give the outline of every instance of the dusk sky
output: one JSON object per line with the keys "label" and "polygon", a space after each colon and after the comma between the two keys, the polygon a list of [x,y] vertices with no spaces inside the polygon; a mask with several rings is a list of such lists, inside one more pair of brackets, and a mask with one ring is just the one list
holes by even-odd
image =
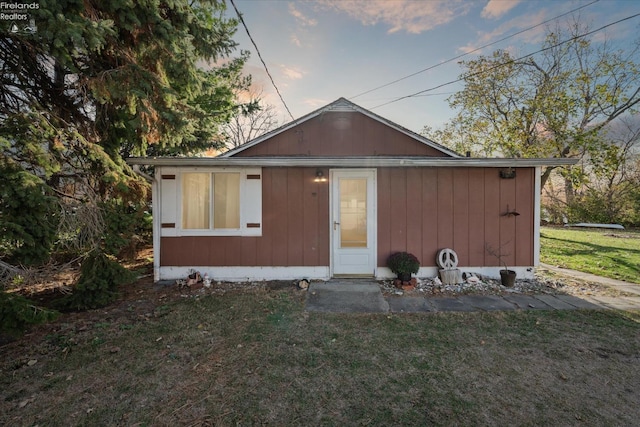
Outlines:
{"label": "dusk sky", "polygon": [[[330,0],[300,1],[234,0],[271,74],[294,118],[298,118],[343,96],[353,102],[417,133],[426,125],[436,128],[444,124],[452,115],[446,99],[463,86],[459,83],[449,84],[417,96],[380,106],[401,97],[434,88],[457,79],[463,71],[457,61],[471,59],[498,49],[507,49],[519,57],[540,49],[547,26],[555,26],[554,20],[455,60],[453,58],[579,8],[578,12],[558,18],[561,24],[577,16],[593,30],[627,17],[640,13],[640,1],[630,0],[541,1],[536,0],[442,1],[393,0],[365,1]],[[245,71],[253,76],[254,85],[263,89],[265,100],[279,110],[281,124],[291,120],[269,80],[244,28],[240,25],[235,38],[240,48],[252,52]],[[591,36],[594,41],[605,37],[618,48],[627,49],[640,33],[640,16],[609,27]],[[378,90],[370,90],[418,72],[419,74]],[[233,5],[228,1],[227,15],[235,17]]]}

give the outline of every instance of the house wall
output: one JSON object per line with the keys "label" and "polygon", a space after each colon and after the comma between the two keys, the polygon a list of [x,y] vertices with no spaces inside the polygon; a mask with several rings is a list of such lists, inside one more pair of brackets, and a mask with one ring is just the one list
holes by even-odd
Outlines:
{"label": "house wall", "polygon": [[[500,179],[498,168],[380,168],[378,172],[378,266],[385,266],[387,257],[392,253],[405,250],[417,256],[423,266],[436,266],[436,255],[440,249],[451,248],[458,254],[460,266],[499,266],[499,261],[485,250],[485,243],[500,249],[508,266],[534,266],[534,198],[535,168],[518,168],[516,179]],[[501,216],[508,210],[519,212],[520,216]]]}
{"label": "house wall", "polygon": [[[162,237],[160,244],[160,266],[329,266],[329,188],[327,183],[314,183],[317,168],[262,168],[262,235],[258,237],[228,236],[210,236]],[[320,169],[328,176],[328,169]]]}
{"label": "house wall", "polygon": [[[438,249],[451,248],[457,252],[461,266],[499,266],[498,260],[485,251],[485,242],[502,251],[509,266],[534,266],[534,168],[518,168],[516,179],[500,179],[498,168],[378,168],[377,173],[377,196],[378,206],[377,247],[378,266],[384,267],[388,256],[393,252],[406,250],[419,257],[422,266],[436,266],[435,259]],[[160,265],[181,267],[202,266],[328,267],[330,263],[329,230],[329,182],[314,183],[316,168],[262,168],[262,236],[204,236],[162,237],[160,244]],[[508,209],[518,211],[519,216],[502,216]],[[328,169],[320,169],[328,177]]]}
{"label": "house wall", "polygon": [[417,156],[448,157],[447,155],[392,128],[361,113],[355,112],[326,112],[253,146],[238,153],[233,157],[256,156],[365,156]]}

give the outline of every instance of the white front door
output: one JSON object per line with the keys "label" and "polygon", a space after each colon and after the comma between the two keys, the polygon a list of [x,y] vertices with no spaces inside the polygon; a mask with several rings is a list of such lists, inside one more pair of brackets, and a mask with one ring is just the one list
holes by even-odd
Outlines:
{"label": "white front door", "polygon": [[376,264],[376,187],[376,171],[372,169],[330,170],[331,194],[331,218],[332,254],[332,269],[333,275],[352,276],[374,276]]}

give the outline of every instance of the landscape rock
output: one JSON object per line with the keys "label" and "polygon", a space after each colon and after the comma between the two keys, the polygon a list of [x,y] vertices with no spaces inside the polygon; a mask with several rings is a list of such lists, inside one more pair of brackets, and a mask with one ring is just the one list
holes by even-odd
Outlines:
{"label": "landscape rock", "polygon": [[396,294],[397,289],[401,289],[406,292],[419,292],[425,296],[434,295],[444,296],[449,295],[453,296],[457,295],[474,294],[478,295],[520,293],[526,294],[537,293],[556,293],[561,283],[540,278],[516,280],[516,283],[513,288],[507,288],[502,286],[499,279],[492,279],[475,275],[467,277],[465,282],[457,284],[444,284],[438,277],[431,279],[414,278],[409,282],[402,282],[397,279],[379,282],[383,293],[392,294]]}

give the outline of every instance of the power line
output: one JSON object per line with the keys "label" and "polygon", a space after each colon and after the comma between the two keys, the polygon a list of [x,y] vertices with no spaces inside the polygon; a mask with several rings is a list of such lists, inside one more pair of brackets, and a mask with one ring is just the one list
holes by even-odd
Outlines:
{"label": "power line", "polygon": [[287,105],[282,96],[265,62],[262,57],[260,52],[253,38],[250,33],[248,28],[241,14],[235,4],[233,0],[231,0],[231,4],[232,4],[238,17],[255,49],[259,58],[262,63],[267,74],[281,101],[292,120],[295,120]]}
{"label": "power line", "polygon": [[516,62],[557,47],[562,45],[588,36],[607,28],[620,23],[640,16],[640,12],[636,14],[629,16],[603,26],[597,29],[588,32],[584,34],[575,36],[551,46],[539,50],[509,61],[493,66],[488,69],[465,75],[457,79],[408,95],[400,97],[388,102],[375,106],[370,109],[374,109],[394,103],[404,99],[418,96],[423,94],[464,80],[467,78],[472,77],[492,71],[496,69]]}
{"label": "power line", "polygon": [[527,28],[507,36],[500,39],[459,55],[444,61],[395,80],[386,84],[377,87],[358,94],[348,99],[354,99],[377,90],[384,88],[409,78],[451,62],[478,51],[516,36],[535,28],[580,10],[600,1],[598,0],[591,1],[592,2],[542,22],[536,25]]}
{"label": "power line", "polygon": [[[445,92],[437,92],[418,95],[417,96],[421,97],[442,96],[450,95],[455,93],[457,92],[452,91],[449,91]],[[379,101],[380,102],[388,100],[395,99],[395,97],[384,97],[380,98],[368,98],[364,100],[360,101],[366,103],[366,102],[370,102]]]}

